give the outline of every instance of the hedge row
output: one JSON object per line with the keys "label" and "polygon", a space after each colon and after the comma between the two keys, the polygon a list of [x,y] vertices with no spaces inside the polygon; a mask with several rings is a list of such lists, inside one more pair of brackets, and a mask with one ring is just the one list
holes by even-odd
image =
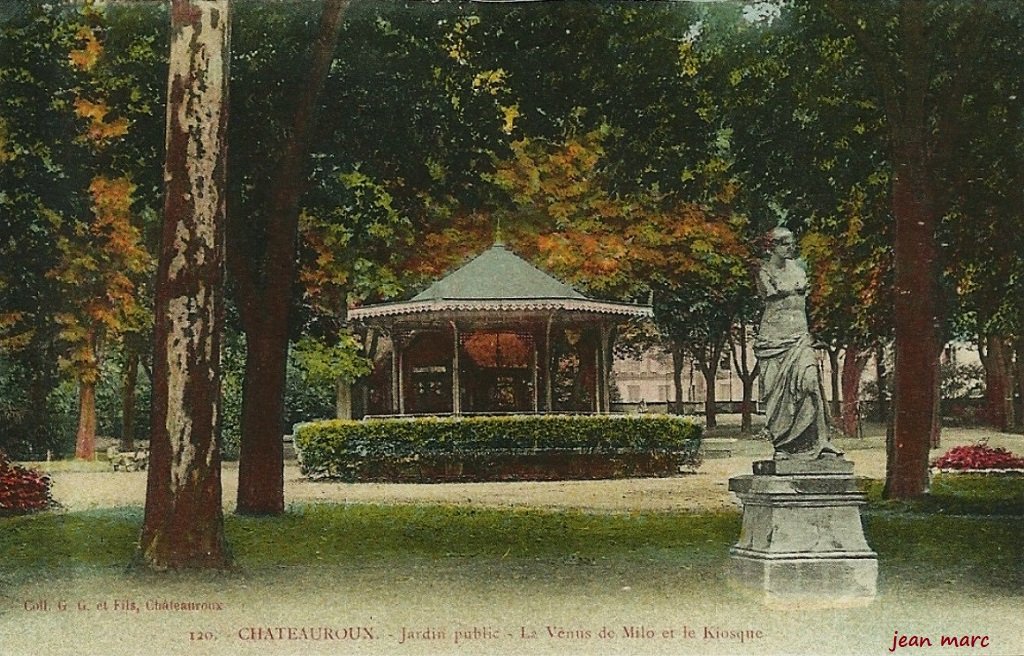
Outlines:
{"label": "hedge row", "polygon": [[478,460],[482,457],[541,456],[545,454],[605,454],[611,457],[670,454],[679,467],[697,467],[700,457],[701,427],[689,421],[666,415],[631,415],[581,416],[549,415],[533,416],[385,419],[356,421],[334,420],[302,424],[295,429],[295,444],[302,472],[312,478],[333,478],[351,481],[380,479],[380,472],[401,470],[405,465],[420,463],[434,467],[443,462],[453,464]]}

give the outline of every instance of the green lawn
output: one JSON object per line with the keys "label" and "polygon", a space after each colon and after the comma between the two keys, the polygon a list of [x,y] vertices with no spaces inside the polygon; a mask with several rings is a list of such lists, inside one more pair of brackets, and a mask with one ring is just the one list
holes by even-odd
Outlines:
{"label": "green lawn", "polygon": [[[879,598],[867,608],[802,612],[769,610],[730,582],[728,547],[738,539],[739,513],[673,513],[599,514],[450,507],[323,504],[293,505],[282,518],[227,517],[227,533],[235,557],[235,569],[221,573],[154,574],[129,568],[142,518],[141,507],[69,512],[0,519],[0,635],[8,636],[0,654],[250,654],[256,647],[237,638],[251,625],[371,625],[384,637],[354,651],[327,644],[301,644],[275,654],[422,653],[581,653],[718,653],[886,653],[894,633],[985,632],[996,646],[985,654],[1020,654],[1024,639],[1018,620],[1024,585],[1023,479],[937,477],[934,496],[916,504],[891,504],[878,500],[878,483],[868,484],[870,502],[863,517],[869,543],[879,553]],[[722,627],[763,631],[765,637],[752,642],[688,639],[601,643],[595,636],[604,625],[621,627],[628,622],[659,628]],[[68,615],[26,610],[42,598],[91,605],[125,599],[141,606],[149,600],[214,601],[225,609],[216,614],[89,611]],[[486,623],[502,629],[501,641],[457,647],[452,643],[399,644],[402,627],[440,626],[451,630]],[[570,643],[544,637],[548,624],[589,630],[591,638]],[[217,638],[216,649],[198,650],[189,637],[194,630],[208,630]],[[517,634],[523,629],[538,630],[543,640],[524,644]],[[42,652],[36,640],[39,635],[53,637]]]}
{"label": "green lawn", "polygon": [[[653,513],[618,515],[437,506],[391,506],[312,504],[292,506],[283,517],[272,518],[227,517],[227,533],[239,571],[254,572],[273,567],[446,558],[592,561],[606,559],[693,566],[722,563],[738,532],[738,513],[698,514]],[[869,542],[879,553],[885,568],[901,580],[927,582],[960,578],[969,569],[974,584],[1001,586],[1006,579],[1024,583],[1024,560],[1020,556],[1024,510],[1024,479],[1019,478],[937,475],[930,497],[911,505],[880,500],[881,482],[868,481],[869,507],[863,515]],[[6,571],[23,576],[83,567],[118,568],[130,562],[143,514],[138,507],[67,513],[52,513],[0,519],[0,551]]]}

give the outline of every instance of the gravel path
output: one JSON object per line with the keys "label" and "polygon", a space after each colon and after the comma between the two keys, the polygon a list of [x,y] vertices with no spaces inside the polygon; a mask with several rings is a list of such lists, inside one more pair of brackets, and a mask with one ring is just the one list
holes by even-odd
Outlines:
{"label": "gravel path", "polygon": [[[769,456],[770,448],[766,442],[744,440],[732,444],[733,453],[730,457],[706,459],[697,473],[663,478],[582,481],[419,484],[312,482],[303,477],[294,462],[287,463],[285,469],[285,495],[288,503],[320,502],[386,504],[452,504],[499,508],[537,508],[619,513],[685,511],[714,511],[739,508],[738,503],[727,488],[729,477],[751,472],[751,461]],[[84,510],[93,508],[144,505],[146,472],[74,472],[56,471],[51,474],[54,482],[54,496],[67,510]],[[883,479],[885,471],[884,445],[880,437],[860,440],[838,440],[856,466],[856,475]],[[934,458],[955,444],[971,443],[989,435],[992,445],[1005,446],[1018,453],[1024,452],[1024,435],[994,435],[976,430],[959,430],[944,433],[942,448],[933,452]],[[234,510],[237,487],[237,463],[226,463],[223,469],[224,508],[229,511]]]}

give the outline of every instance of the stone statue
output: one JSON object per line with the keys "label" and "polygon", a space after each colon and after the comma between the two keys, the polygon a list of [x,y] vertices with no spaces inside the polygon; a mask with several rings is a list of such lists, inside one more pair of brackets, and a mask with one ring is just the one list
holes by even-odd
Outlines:
{"label": "stone statue", "polygon": [[807,274],[801,263],[797,261],[794,235],[787,228],[778,227],[770,233],[770,256],[762,265],[757,275],[758,290],[765,302],[765,309],[754,344],[754,353],[760,363],[763,382],[766,425],[764,432],[774,445],[776,460],[794,459],[807,460],[841,457],[844,453],[829,441],[830,431],[827,408],[806,315]]}

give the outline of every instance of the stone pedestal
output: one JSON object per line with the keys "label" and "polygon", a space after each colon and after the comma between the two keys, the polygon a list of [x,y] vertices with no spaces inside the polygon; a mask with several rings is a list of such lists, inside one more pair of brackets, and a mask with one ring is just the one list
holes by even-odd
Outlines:
{"label": "stone pedestal", "polygon": [[729,487],[743,503],[743,515],[740,539],[732,549],[733,575],[737,583],[763,594],[767,602],[777,605],[826,607],[856,605],[870,602],[876,594],[877,558],[865,540],[860,515],[866,496],[857,490],[852,463],[842,459],[808,461],[790,460],[754,462],[754,474],[730,478]]}

